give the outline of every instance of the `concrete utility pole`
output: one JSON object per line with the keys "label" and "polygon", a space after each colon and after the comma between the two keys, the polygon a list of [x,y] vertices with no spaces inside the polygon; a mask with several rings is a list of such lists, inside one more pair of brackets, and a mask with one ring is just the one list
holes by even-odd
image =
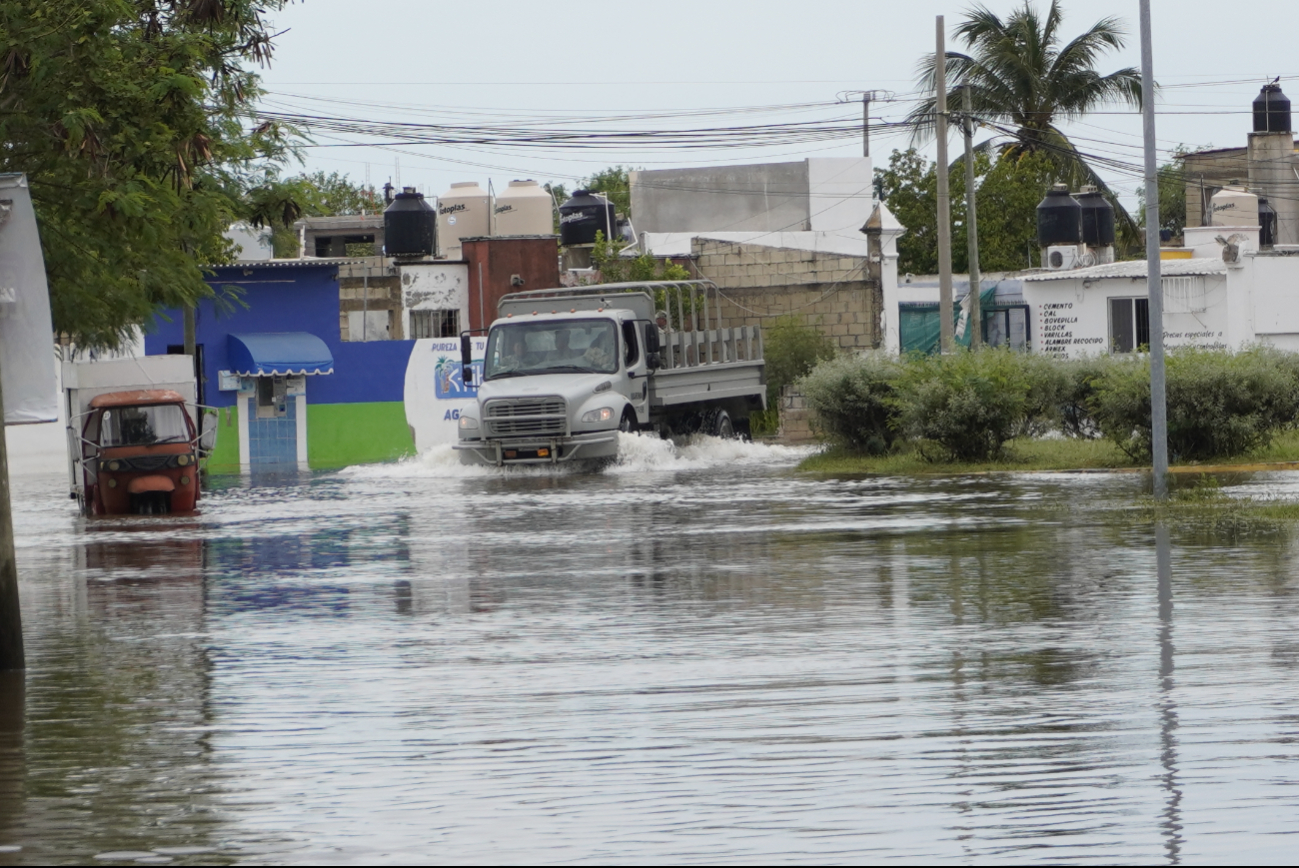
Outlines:
{"label": "concrete utility pole", "polygon": [[1151,388],[1153,490],[1155,498],[1161,500],[1167,498],[1168,453],[1162,282],[1161,276],[1156,143],[1154,108],[1155,100],[1152,52],[1150,0],[1140,0],[1140,26],[1146,206],[1146,239]]}
{"label": "concrete utility pole", "polygon": [[13,532],[6,440],[3,424],[4,414],[2,389],[0,389],[0,672],[25,669],[25,660],[19,599],[19,593]]}
{"label": "concrete utility pole", "polygon": [[871,99],[871,91],[865,91],[862,93],[863,115],[863,157],[870,157],[869,136],[869,107]]}
{"label": "concrete utility pole", "polygon": [[946,83],[945,62],[945,29],[943,16],[936,16],[936,47],[935,70],[937,95],[936,114],[937,149],[937,197],[938,253],[940,296],[940,350],[944,355],[953,351],[954,339],[953,303],[950,231],[950,197],[948,176]]}
{"label": "concrete utility pole", "polygon": [[968,271],[969,275],[968,320],[971,331],[971,349],[978,348],[983,343],[981,309],[981,277],[979,263],[975,185],[975,175],[973,163],[973,136],[972,99],[968,79],[962,88],[964,114],[963,119],[967,214],[967,247],[969,263]]}

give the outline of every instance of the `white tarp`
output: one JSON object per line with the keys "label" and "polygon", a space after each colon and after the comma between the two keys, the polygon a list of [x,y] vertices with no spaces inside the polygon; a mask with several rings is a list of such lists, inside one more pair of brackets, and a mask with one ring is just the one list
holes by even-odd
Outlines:
{"label": "white tarp", "polygon": [[55,360],[48,288],[37,226],[26,178],[23,174],[0,174],[0,372],[6,424],[24,424],[58,420],[58,388],[55,378]]}

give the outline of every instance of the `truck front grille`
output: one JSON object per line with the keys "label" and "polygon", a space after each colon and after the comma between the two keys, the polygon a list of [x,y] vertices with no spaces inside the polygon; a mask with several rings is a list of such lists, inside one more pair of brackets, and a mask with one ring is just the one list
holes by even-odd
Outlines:
{"label": "truck front grille", "polygon": [[487,402],[485,408],[486,434],[490,437],[509,437],[563,434],[567,431],[567,414],[565,400],[557,397],[519,399],[495,399]]}

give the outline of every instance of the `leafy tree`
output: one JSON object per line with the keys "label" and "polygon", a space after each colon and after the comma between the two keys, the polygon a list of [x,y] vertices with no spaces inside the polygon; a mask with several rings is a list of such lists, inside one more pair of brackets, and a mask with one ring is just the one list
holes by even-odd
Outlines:
{"label": "leafy tree", "polygon": [[[1048,156],[1040,154],[1006,155],[994,160],[988,153],[975,153],[976,194],[979,224],[980,267],[983,272],[1018,270],[1032,265],[1031,255],[1036,249],[1036,207],[1054,181],[1058,168]],[[913,150],[893,152],[888,168],[877,173],[877,191],[908,231],[898,239],[899,271],[930,275],[938,270],[936,166]],[[952,262],[955,272],[968,272],[968,261],[964,161],[960,160],[950,170]]]}
{"label": "leafy tree", "polygon": [[554,234],[558,235],[560,232],[560,227],[558,210],[558,206],[563,204],[569,197],[565,184],[552,182],[542,185],[545,190],[551,195],[553,204],[552,221]]}
{"label": "leafy tree", "polygon": [[[958,95],[960,86],[969,86],[973,115],[1010,137],[999,149],[1002,156],[1045,155],[1059,166],[1061,179],[1075,189],[1085,184],[1097,185],[1115,207],[1120,230],[1130,242],[1140,242],[1135,223],[1080,152],[1058,126],[1060,121],[1077,119],[1094,110],[1117,103],[1141,106],[1141,78],[1138,69],[1127,67],[1102,76],[1094,67],[1104,53],[1123,49],[1125,33],[1118,18],[1102,18],[1086,31],[1064,43],[1060,27],[1065,16],[1058,0],[1051,0],[1044,17],[1027,0],[1004,20],[982,5],[974,6],[956,29],[956,39],[964,42],[969,53],[947,52],[945,68],[949,89]],[[936,97],[926,98],[913,110],[908,119],[919,136],[932,136],[936,117]],[[919,64],[920,84],[932,93],[936,80],[936,57],[927,54]],[[961,106],[960,95],[948,108]]]}
{"label": "leafy tree", "polygon": [[292,132],[272,123],[248,124],[259,89],[254,67],[270,60],[273,45],[262,15],[281,8],[284,0],[108,0],[71,4],[57,0],[1,0],[0,5],[0,107],[0,171],[27,173],[40,226],[55,328],[83,346],[114,346],[162,307],[188,306],[209,293],[202,265],[227,261],[233,249],[222,233],[236,219],[267,223],[293,216],[297,206],[277,184],[271,166],[288,155]]}
{"label": "leafy tree", "polygon": [[[1191,151],[1184,145],[1178,145],[1173,152],[1174,160],[1159,166],[1157,173],[1158,202],[1160,229],[1169,231],[1175,239],[1183,236],[1187,218],[1185,194],[1186,190],[1186,179],[1183,167],[1176,159]],[[1144,184],[1138,188],[1139,211],[1137,217],[1138,225],[1145,227],[1146,189]]]}
{"label": "leafy tree", "polygon": [[603,193],[614,205],[616,212],[625,215],[630,214],[630,186],[629,175],[631,167],[618,165],[607,168],[591,175],[582,182],[582,187],[590,191]]}
{"label": "leafy tree", "polygon": [[[297,204],[300,216],[339,216],[382,213],[384,207],[383,200],[372,186],[354,184],[345,174],[319,172],[305,173],[284,180],[278,187]],[[299,250],[299,238],[291,226],[292,221],[284,221],[273,228],[272,239],[275,256],[283,258],[297,257]]]}
{"label": "leafy tree", "polygon": [[[602,231],[597,231],[595,244],[592,249],[592,263],[599,276],[597,283],[647,282],[652,281],[689,280],[691,275],[684,267],[669,260],[658,259],[647,253],[634,257],[621,257],[620,252],[624,246],[606,240]],[[664,307],[663,299],[655,299],[660,307]]]}

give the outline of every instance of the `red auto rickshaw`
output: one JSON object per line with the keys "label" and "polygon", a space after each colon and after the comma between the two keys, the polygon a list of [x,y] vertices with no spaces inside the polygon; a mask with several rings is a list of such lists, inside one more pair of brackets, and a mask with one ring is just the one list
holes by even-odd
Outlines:
{"label": "red auto rickshaw", "polygon": [[206,452],[204,432],[200,433],[182,395],[166,388],[114,392],[93,397],[81,431],[83,486],[80,498],[83,513],[97,515],[136,514],[148,515],[193,512],[200,497],[199,458]]}

